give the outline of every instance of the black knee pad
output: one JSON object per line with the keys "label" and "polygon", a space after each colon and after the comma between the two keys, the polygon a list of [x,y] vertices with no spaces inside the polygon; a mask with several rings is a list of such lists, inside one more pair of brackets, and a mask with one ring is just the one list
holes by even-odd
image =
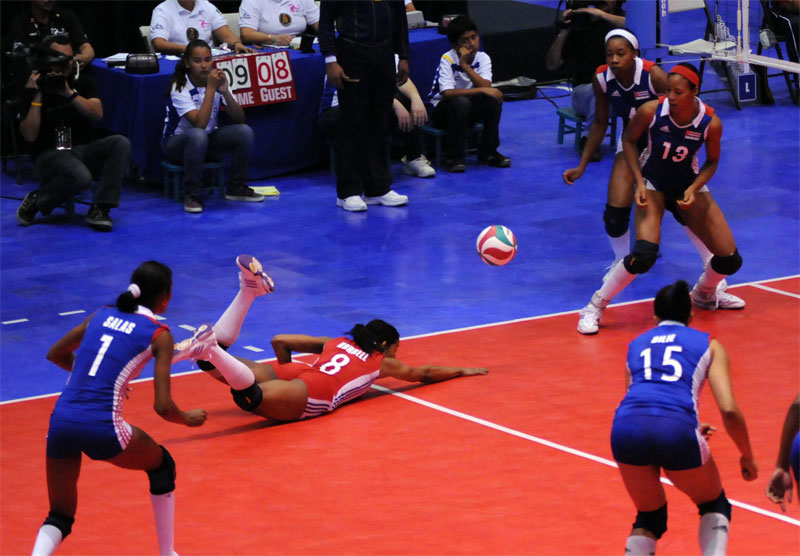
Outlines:
{"label": "black knee pad", "polygon": [[260,387],[256,382],[249,387],[241,390],[231,389],[233,399],[237,406],[246,411],[252,412],[259,406],[263,398],[263,393]]}
{"label": "black knee pad", "polygon": [[698,504],[699,515],[702,516],[708,513],[719,513],[725,516],[730,522],[732,513],[732,507],[725,495],[724,489],[722,490],[719,496],[715,500],[701,504]]}
{"label": "black knee pad", "polygon": [[56,527],[62,533],[62,540],[68,536],[71,532],[72,526],[74,522],[74,517],[70,517],[53,511],[50,511],[43,525],[50,525]]}
{"label": "black knee pad", "polygon": [[648,512],[638,512],[636,520],[633,525],[633,528],[641,528],[651,532],[659,540],[667,529],[667,504],[665,503],[662,507],[654,511]]}
{"label": "black knee pad", "polygon": [[658,255],[659,245],[645,240],[636,240],[634,244],[633,252],[624,258],[624,265],[627,271],[632,274],[642,274],[647,272],[654,265]]}
{"label": "black knee pad", "polygon": [[741,267],[743,262],[737,247],[732,254],[727,256],[722,256],[714,255],[711,259],[710,264],[712,269],[719,274],[727,275],[731,275],[737,272]]}
{"label": "black knee pad", "polygon": [[629,227],[630,216],[631,208],[615,207],[607,204],[603,216],[606,232],[610,237],[615,238],[620,237],[628,231]]}
{"label": "black knee pad", "polygon": [[175,462],[168,451],[162,445],[163,457],[162,464],[157,468],[147,471],[150,482],[150,493],[154,495],[166,494],[175,490],[176,468]]}
{"label": "black knee pad", "polygon": [[[203,360],[197,360],[196,362],[199,368],[204,371],[211,371],[217,368],[211,363],[207,361]],[[226,351],[229,349],[229,346],[217,343],[219,347]]]}

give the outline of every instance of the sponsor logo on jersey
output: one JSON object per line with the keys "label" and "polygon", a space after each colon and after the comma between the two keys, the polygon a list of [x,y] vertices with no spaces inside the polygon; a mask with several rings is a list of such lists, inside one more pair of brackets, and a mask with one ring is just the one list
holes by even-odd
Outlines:
{"label": "sponsor logo on jersey", "polygon": [[612,94],[611,96],[614,97],[619,97],[621,96],[619,92],[615,90]]}
{"label": "sponsor logo on jersey", "polygon": [[666,126],[663,126],[658,130],[664,132],[669,133],[670,131],[669,127],[665,125]]}
{"label": "sponsor logo on jersey", "polygon": [[685,134],[685,138],[690,140],[697,141],[701,140],[702,137],[701,133],[695,131],[687,130]]}

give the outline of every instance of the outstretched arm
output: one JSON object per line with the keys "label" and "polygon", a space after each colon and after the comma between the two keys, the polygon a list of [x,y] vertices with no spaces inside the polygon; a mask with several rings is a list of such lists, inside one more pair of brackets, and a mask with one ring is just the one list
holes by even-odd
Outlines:
{"label": "outstretched arm", "polygon": [[202,409],[194,409],[187,411],[182,411],[171,397],[170,388],[170,370],[173,353],[174,340],[170,332],[166,330],[157,335],[151,346],[155,358],[154,371],[154,386],[155,394],[154,409],[164,420],[192,427],[201,426],[206,420],[206,412]]}
{"label": "outstretched arm", "polygon": [[292,352],[307,353],[322,353],[325,343],[332,338],[326,337],[315,337],[306,335],[294,334],[281,334],[273,337],[271,343],[277,359],[278,363],[286,363],[291,362],[292,358],[291,356]]}
{"label": "outstretched arm", "polygon": [[380,377],[391,377],[410,382],[432,383],[462,376],[468,376],[480,374],[486,374],[490,371],[486,368],[449,367],[429,365],[416,367],[407,365],[392,357],[385,357],[382,362],[380,373]]}

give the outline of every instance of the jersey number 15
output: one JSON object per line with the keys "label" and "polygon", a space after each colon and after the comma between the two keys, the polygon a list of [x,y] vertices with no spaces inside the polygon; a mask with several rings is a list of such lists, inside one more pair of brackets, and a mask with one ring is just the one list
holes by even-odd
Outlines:
{"label": "jersey number 15", "polygon": [[[672,382],[680,380],[682,373],[682,366],[680,362],[672,357],[673,353],[682,351],[682,346],[676,346],[667,346],[663,356],[662,367],[670,367],[674,370],[674,374],[666,374],[661,371],[661,380]],[[646,380],[652,380],[652,348],[648,347],[639,354],[644,359],[644,375]]]}

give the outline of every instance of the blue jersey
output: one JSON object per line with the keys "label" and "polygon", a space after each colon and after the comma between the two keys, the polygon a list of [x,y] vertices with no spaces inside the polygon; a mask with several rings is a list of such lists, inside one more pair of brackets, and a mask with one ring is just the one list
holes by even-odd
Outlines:
{"label": "blue jersey", "polygon": [[599,84],[608,99],[611,115],[621,117],[623,121],[623,130],[639,107],[647,102],[659,98],[650,79],[650,71],[655,63],[636,57],[635,62],[635,70],[633,82],[628,88],[622,86],[607,64],[600,66],[596,71],[596,77]]}
{"label": "blue jersey", "polygon": [[709,335],[674,321],[662,321],[657,327],[641,335],[630,343],[627,358],[627,366],[631,376],[631,385],[616,413],[616,417],[631,415],[661,415],[681,420],[693,426],[698,426],[697,403],[699,392],[706,379],[711,359]]}
{"label": "blue jersey", "polygon": [[153,356],[151,345],[157,335],[169,329],[157,321],[149,310],[140,306],[137,313],[125,313],[114,307],[101,308],[89,322],[79,348],[75,352],[75,359],[69,381],[56,404],[53,415],[70,421],[120,420],[123,397],[127,383],[138,375]]}
{"label": "blue jersey", "polygon": [[643,177],[647,180],[659,191],[671,197],[682,198],[684,192],[694,181],[699,171],[697,153],[706,139],[708,127],[714,114],[714,109],[706,105],[698,98],[699,107],[698,114],[692,122],[684,126],[679,126],[671,119],[669,103],[662,96],[653,119],[650,123],[647,146],[640,159]]}

